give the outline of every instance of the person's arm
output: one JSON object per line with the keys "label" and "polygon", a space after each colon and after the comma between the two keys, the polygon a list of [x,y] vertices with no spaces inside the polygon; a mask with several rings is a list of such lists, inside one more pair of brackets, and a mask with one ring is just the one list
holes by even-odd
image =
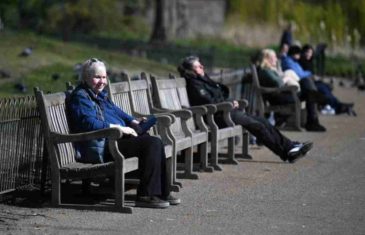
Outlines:
{"label": "person's arm", "polygon": [[288,57],[286,57],[282,62],[282,66],[284,71],[290,69],[294,71],[301,79],[305,78],[310,77],[313,75],[310,71],[303,70],[301,66],[296,62]]}
{"label": "person's arm", "polygon": [[294,62],[295,63],[293,69],[299,77],[300,79],[307,78],[313,76],[313,74],[309,71],[301,69],[303,68],[298,64],[300,63]]}
{"label": "person's arm", "polygon": [[128,125],[133,122],[134,123],[138,124],[139,122],[136,118],[126,113],[113,103],[112,102],[113,108],[117,114],[126,124],[127,125]]}

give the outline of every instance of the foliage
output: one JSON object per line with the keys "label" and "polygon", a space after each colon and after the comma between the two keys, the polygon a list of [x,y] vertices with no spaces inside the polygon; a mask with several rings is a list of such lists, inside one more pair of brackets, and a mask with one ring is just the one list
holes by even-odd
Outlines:
{"label": "foliage", "polygon": [[69,35],[76,33],[109,34],[115,35],[118,31],[120,35],[126,36],[132,38],[140,38],[150,33],[148,28],[145,23],[138,14],[132,14],[139,9],[143,9],[145,2],[141,0],[137,1],[126,0],[122,1],[112,0],[99,0],[97,1],[87,0],[4,0],[0,2],[0,16],[7,28],[24,29],[29,29],[52,34],[62,34],[67,41]]}
{"label": "foliage", "polygon": [[[353,43],[360,40],[359,35],[365,35],[365,0],[346,1],[332,0],[315,1],[311,0],[258,0],[254,1],[248,0],[228,0],[228,20],[234,20],[238,19],[243,22],[260,23],[267,23],[282,26],[285,22],[294,21],[297,25],[299,31],[296,35],[299,40],[314,43],[324,41],[330,42],[336,44],[342,43],[351,38]],[[365,37],[360,38],[364,44]]]}

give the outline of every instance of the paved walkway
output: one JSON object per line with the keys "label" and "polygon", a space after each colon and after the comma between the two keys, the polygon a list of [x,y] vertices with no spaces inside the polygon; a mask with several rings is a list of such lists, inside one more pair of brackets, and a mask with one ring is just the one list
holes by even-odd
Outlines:
{"label": "paved walkway", "polygon": [[58,209],[49,207],[46,202],[41,208],[37,207],[33,208],[21,206],[0,205],[0,234],[291,234],[365,234],[365,92],[360,92],[353,88],[336,88],[335,93],[345,101],[354,101],[358,117],[340,116],[321,116],[321,121],[329,130],[325,133],[295,132],[285,132],[289,137],[301,141],[311,140],[316,144],[307,157],[294,164],[282,163],[278,158],[265,148],[249,150],[255,159],[251,161],[240,160],[240,165],[223,165],[223,172],[199,173],[200,180],[182,180],[184,187],[178,195],[184,201],[181,205],[162,210],[135,208],[133,214],[125,214],[95,211],[82,211],[70,209]]}

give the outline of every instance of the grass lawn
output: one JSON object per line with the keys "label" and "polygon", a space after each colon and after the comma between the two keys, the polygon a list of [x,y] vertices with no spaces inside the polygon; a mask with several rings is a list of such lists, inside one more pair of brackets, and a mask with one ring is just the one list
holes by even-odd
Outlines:
{"label": "grass lawn", "polygon": [[[38,86],[43,90],[52,92],[65,90],[65,82],[69,81],[74,82],[76,81],[74,70],[74,65],[92,57],[98,58],[106,62],[109,69],[118,73],[123,70],[127,71],[132,75],[136,75],[143,71],[154,74],[167,76],[168,73],[175,73],[176,69],[175,66],[163,64],[146,59],[133,57],[116,51],[105,50],[90,46],[72,42],[69,43],[46,37],[37,35],[33,33],[2,31],[0,35],[0,68],[10,72],[11,78],[0,78],[0,96],[8,96],[24,94],[20,92],[15,88],[15,84],[21,82],[27,87],[26,94],[33,94],[33,87]],[[33,47],[33,53],[28,57],[23,57],[19,56],[20,52],[27,47]],[[58,80],[51,77],[56,72],[59,76]]]}

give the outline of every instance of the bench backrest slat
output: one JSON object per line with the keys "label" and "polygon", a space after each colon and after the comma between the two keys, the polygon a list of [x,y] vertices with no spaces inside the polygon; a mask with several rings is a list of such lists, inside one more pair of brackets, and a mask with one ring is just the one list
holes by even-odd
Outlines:
{"label": "bench backrest slat", "polygon": [[[157,107],[173,110],[181,110],[182,106],[177,89],[178,86],[175,80],[176,79],[162,79],[152,78],[152,83],[153,85],[154,93],[157,97],[156,101],[158,101]],[[187,120],[188,129],[192,130],[196,130],[197,129],[193,119],[191,118]],[[173,130],[178,133],[182,132],[181,126],[181,122],[180,125],[175,127],[177,129]]]}
{"label": "bench backrest slat", "polygon": [[[37,100],[39,107],[46,141],[52,141],[51,132],[54,132],[62,134],[70,134],[70,129],[68,123],[66,112],[66,93],[62,92],[55,93],[51,94],[43,94],[43,92],[36,92]],[[47,143],[48,149],[51,160],[50,159],[51,164],[57,164],[53,167],[60,168],[66,165],[75,162],[75,158],[76,152],[74,147],[72,143],[68,143],[58,144],[52,148],[49,146],[53,143]]]}
{"label": "bench backrest slat", "polygon": [[181,105],[185,107],[190,107],[190,104],[187,92],[186,85],[186,80],[183,78],[175,78],[175,79],[177,86],[177,90],[179,97]]}

